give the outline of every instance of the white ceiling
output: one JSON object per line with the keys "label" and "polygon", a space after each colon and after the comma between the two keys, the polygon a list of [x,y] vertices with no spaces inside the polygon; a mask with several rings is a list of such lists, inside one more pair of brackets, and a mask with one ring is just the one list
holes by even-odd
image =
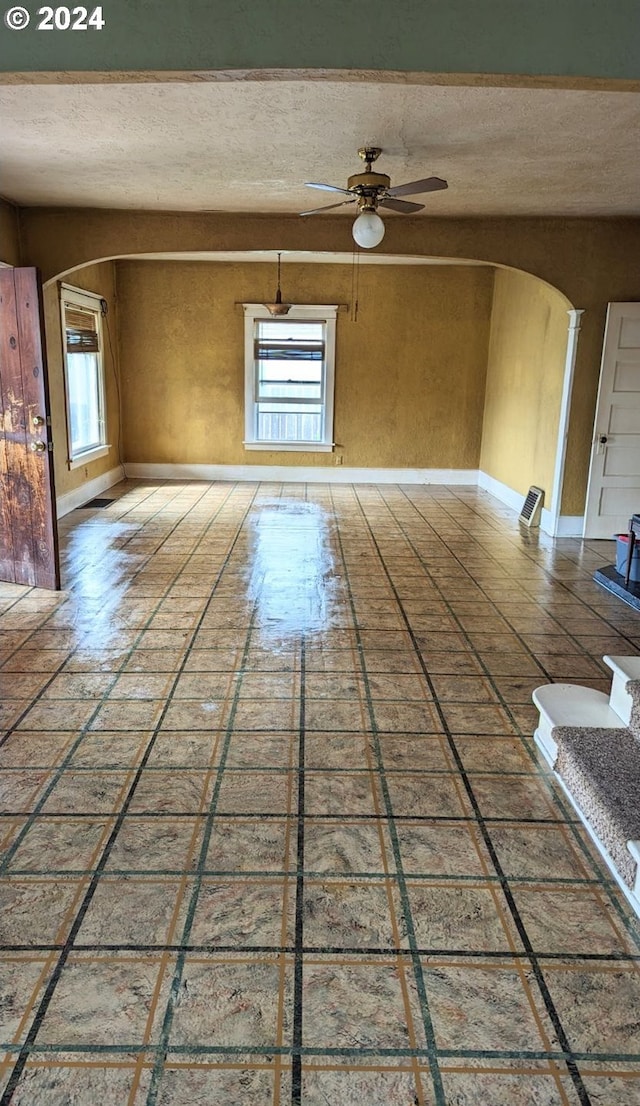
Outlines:
{"label": "white ceiling", "polygon": [[[247,82],[7,85],[0,87],[0,194],[20,204],[161,210],[294,213],[340,200],[340,196],[305,188],[304,181],[318,181],[345,186],[348,175],[361,170],[356,148],[365,144],[380,145],[384,152],[376,166],[398,184],[436,174],[448,180],[450,189],[424,197],[427,216],[557,215],[576,216],[640,215],[640,93],[526,88],[484,88],[325,80],[251,80]],[[352,216],[354,208],[337,209]]]}

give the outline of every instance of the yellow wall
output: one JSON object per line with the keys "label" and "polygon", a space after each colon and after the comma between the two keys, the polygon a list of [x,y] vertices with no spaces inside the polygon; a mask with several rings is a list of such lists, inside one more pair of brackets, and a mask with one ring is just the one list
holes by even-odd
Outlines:
{"label": "yellow wall", "polygon": [[63,348],[62,343],[59,287],[57,283],[48,286],[44,292],[44,304],[54,456],[56,495],[60,497],[119,465],[119,448],[120,428],[118,391],[115,374],[117,370],[117,345],[118,341],[115,288],[115,265],[111,262],[85,268],[66,282],[83,290],[97,293],[107,300],[109,307],[108,316],[102,323],[104,352],[108,441],[111,447],[108,455],[73,469],[69,469],[65,404]]}
{"label": "yellow wall", "polygon": [[[429,266],[362,266],[359,277],[359,312],[355,322],[347,309],[338,312],[336,347],[335,438],[345,466],[477,468],[479,457],[493,273],[489,267]],[[244,451],[244,317],[239,303],[268,301],[274,296],[275,266],[267,264],[156,262],[118,262],[118,285],[125,455],[127,461],[156,463],[327,465],[334,461],[327,453]],[[351,300],[352,269],[350,265],[284,264],[282,274],[283,294],[295,302],[348,304]]]}
{"label": "yellow wall", "polygon": [[[567,464],[562,501],[562,514],[577,515],[583,512],[607,302],[640,299],[640,219],[507,218],[471,219],[402,218],[389,216],[385,238],[376,253],[477,259],[529,272],[559,289],[568,299],[567,307],[584,308],[578,350],[567,447]],[[154,251],[268,250],[350,251],[353,245],[350,233],[351,218],[329,215],[314,219],[275,215],[164,213],[71,209],[21,209],[24,263],[40,265],[46,280],[67,269],[102,258]]]}
{"label": "yellow wall", "polygon": [[480,469],[523,495],[532,483],[545,489],[545,506],[550,509],[567,343],[568,319],[566,302],[555,290],[526,274],[500,269],[496,273],[488,360],[486,394]]}
{"label": "yellow wall", "polygon": [[0,261],[16,267],[21,264],[20,249],[18,209],[10,203],[0,199]]}

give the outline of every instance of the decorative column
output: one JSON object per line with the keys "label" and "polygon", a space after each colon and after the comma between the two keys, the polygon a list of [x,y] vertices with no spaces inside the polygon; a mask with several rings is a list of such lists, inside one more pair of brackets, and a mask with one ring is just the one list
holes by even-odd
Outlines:
{"label": "decorative column", "polygon": [[550,515],[551,515],[549,533],[553,536],[559,536],[561,503],[569,425],[570,408],[579,333],[581,328],[581,319],[584,309],[572,309],[568,311],[569,321],[568,338],[558,432]]}

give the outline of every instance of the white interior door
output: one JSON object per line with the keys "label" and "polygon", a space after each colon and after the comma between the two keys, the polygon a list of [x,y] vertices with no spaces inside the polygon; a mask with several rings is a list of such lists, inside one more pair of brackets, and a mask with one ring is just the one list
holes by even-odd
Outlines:
{"label": "white interior door", "polygon": [[584,536],[591,538],[611,538],[613,534],[627,530],[628,521],[632,514],[640,512],[640,302],[609,304],[607,318],[592,447],[585,517]]}

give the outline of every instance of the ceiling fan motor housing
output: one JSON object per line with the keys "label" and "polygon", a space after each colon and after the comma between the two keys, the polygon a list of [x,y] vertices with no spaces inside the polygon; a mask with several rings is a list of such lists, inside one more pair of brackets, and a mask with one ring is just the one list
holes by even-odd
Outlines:
{"label": "ceiling fan motor housing", "polygon": [[390,186],[390,177],[386,175],[372,172],[366,172],[353,175],[349,177],[347,186],[349,190],[364,194],[369,194],[373,195],[380,191],[387,190]]}

